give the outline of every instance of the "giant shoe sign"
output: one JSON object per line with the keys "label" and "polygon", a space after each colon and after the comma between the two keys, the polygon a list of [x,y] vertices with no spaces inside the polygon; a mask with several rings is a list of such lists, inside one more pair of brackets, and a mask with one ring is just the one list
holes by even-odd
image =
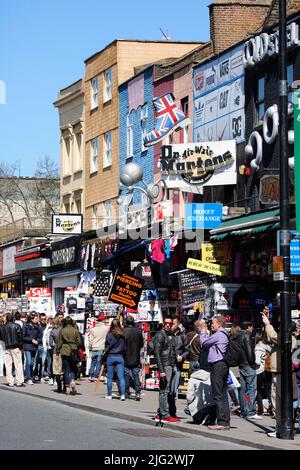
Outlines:
{"label": "giant shoe sign", "polygon": [[236,143],[233,139],[228,141],[195,143],[171,145],[161,146],[160,167],[162,177],[165,181],[168,188],[178,189],[182,191],[202,194],[203,190],[203,186],[227,185],[236,184]]}

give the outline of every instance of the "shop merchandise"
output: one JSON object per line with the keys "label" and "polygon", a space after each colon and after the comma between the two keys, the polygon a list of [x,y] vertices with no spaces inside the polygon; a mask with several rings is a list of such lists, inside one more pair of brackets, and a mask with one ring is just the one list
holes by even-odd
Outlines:
{"label": "shop merchandise", "polygon": [[233,296],[232,304],[232,308],[235,309],[250,309],[251,305],[251,296],[246,287],[242,285]]}
{"label": "shop merchandise", "polygon": [[92,270],[94,271],[83,272],[81,275],[79,284],[77,290],[77,292],[83,294],[88,295],[90,286],[93,285],[94,282],[96,278],[96,271]]}
{"label": "shop merchandise", "polygon": [[103,271],[99,273],[98,272],[96,279],[93,284],[94,290],[94,295],[98,297],[104,296],[108,296],[111,285],[112,279],[112,272],[110,271]]}
{"label": "shop merchandise", "polygon": [[151,289],[155,289],[155,283],[152,274],[151,268],[147,260],[142,261],[144,262],[139,263],[136,267],[134,272],[134,276],[145,281],[144,282],[143,288],[146,290]]}
{"label": "shop merchandise", "polygon": [[158,262],[156,263],[161,263],[165,260],[164,243],[165,243],[163,239],[160,239],[152,241],[151,246],[151,256],[152,260]]}

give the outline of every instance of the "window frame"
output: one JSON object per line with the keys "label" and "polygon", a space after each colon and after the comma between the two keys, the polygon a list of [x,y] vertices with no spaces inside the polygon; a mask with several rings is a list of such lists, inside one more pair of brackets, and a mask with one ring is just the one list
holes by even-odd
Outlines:
{"label": "window frame", "polygon": [[144,152],[148,150],[146,146],[145,148],[144,141],[144,140],[147,134],[147,129],[148,111],[148,106],[146,105],[144,105],[141,110],[141,151]]}
{"label": "window frame", "polygon": [[[99,85],[98,76],[96,76],[91,79],[91,110],[96,109],[99,105]],[[96,90],[95,92],[95,87],[94,85],[96,82]]]}
{"label": "window frame", "polygon": [[132,158],[133,156],[133,112],[130,112],[126,117],[126,159]]}
{"label": "window frame", "polygon": [[[255,79],[254,97],[255,113],[255,125],[257,126],[262,124],[263,122],[263,118],[266,110],[265,107],[265,93],[266,75],[264,74],[260,74],[262,75],[258,75]],[[262,98],[260,98],[259,93],[259,84],[262,79],[263,81],[263,94]],[[260,107],[263,106],[263,114],[261,120],[260,117]]]}
{"label": "window frame", "polygon": [[[112,131],[109,131],[105,133],[103,137],[104,144],[103,149],[103,169],[107,168],[112,166]],[[109,149],[107,145],[107,144],[109,141]],[[107,140],[108,135],[110,138]],[[107,155],[109,155],[109,158],[107,158]]]}
{"label": "window frame", "polygon": [[[112,98],[112,68],[108,68],[103,72],[104,82],[103,99],[103,103],[109,102]],[[109,77],[109,80],[107,80],[107,77]]]}
{"label": "window frame", "polygon": [[[98,137],[91,139],[91,151],[90,170],[90,174],[92,174],[98,172],[99,166],[99,146]],[[95,148],[97,148],[97,153],[94,153]],[[94,146],[94,144],[95,143],[98,145]]]}

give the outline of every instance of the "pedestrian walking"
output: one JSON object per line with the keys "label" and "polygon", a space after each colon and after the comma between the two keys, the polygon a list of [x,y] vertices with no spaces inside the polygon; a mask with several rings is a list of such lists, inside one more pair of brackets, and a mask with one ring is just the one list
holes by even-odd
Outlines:
{"label": "pedestrian walking", "polygon": [[157,332],[153,339],[154,349],[154,353],[158,367],[160,380],[159,397],[159,408],[158,413],[155,417],[156,421],[167,422],[178,422],[179,419],[171,416],[170,412],[175,409],[175,400],[176,370],[177,372],[176,363],[176,353],[175,338],[173,333],[171,330],[173,323],[173,319],[168,316],[164,318],[163,329]]}
{"label": "pedestrian walking", "polygon": [[33,377],[35,367],[38,347],[39,342],[42,341],[42,337],[43,335],[41,327],[39,325],[39,318],[37,313],[33,312],[27,316],[27,320],[22,329],[24,344],[25,371],[25,380],[29,385],[33,385],[34,381],[33,382],[34,376]]}
{"label": "pedestrian walking", "polygon": [[169,405],[169,411],[171,417],[177,417],[176,402],[179,385],[184,362],[187,358],[189,354],[189,351],[187,347],[187,341],[186,337],[184,333],[180,327],[180,322],[178,317],[173,317],[173,323],[171,329],[174,335],[176,356],[176,361],[175,365],[176,367],[176,371],[175,376],[176,374],[174,389],[174,399],[170,400]]}
{"label": "pedestrian walking", "polygon": [[136,401],[139,401],[141,397],[140,370],[141,365],[140,354],[141,350],[144,344],[142,330],[134,325],[134,316],[129,315],[126,320],[126,326],[124,330],[125,344],[125,363],[124,361],[125,369],[125,394],[126,398],[130,398],[130,383],[132,383],[134,387],[135,393],[135,397]]}
{"label": "pedestrian walking", "polygon": [[0,340],[4,342],[5,348],[4,359],[6,371],[6,378],[9,386],[14,387],[14,378],[12,372],[12,368],[14,364],[16,379],[16,384],[18,388],[24,386],[24,378],[22,360],[22,356],[23,338],[21,326],[13,322],[15,321],[12,313],[8,313],[6,316],[6,323],[0,327]]}
{"label": "pedestrian walking", "polygon": [[75,379],[77,372],[77,363],[79,360],[79,348],[83,347],[83,342],[79,330],[74,325],[72,318],[68,316],[62,320],[63,327],[60,331],[58,336],[57,347],[57,352],[61,355],[63,367],[63,374],[64,386],[66,395],[76,395]]}
{"label": "pedestrian walking", "polygon": [[107,394],[105,398],[112,399],[112,393],[113,377],[115,370],[118,377],[119,383],[119,387],[121,395],[121,400],[124,401],[125,399],[125,387],[124,366],[125,344],[124,331],[120,324],[119,320],[114,319],[111,324],[110,329],[106,337],[105,346],[106,355],[107,359]]}
{"label": "pedestrian walking", "polygon": [[49,345],[52,349],[53,355],[52,353],[53,365],[53,377],[56,382],[57,386],[56,392],[60,393],[63,391],[62,386],[62,377],[63,373],[62,364],[62,360],[57,350],[58,338],[60,330],[62,329],[61,320],[57,315],[53,320],[52,327],[49,337]]}
{"label": "pedestrian walking", "polygon": [[100,372],[102,355],[105,348],[105,342],[109,327],[104,325],[104,321],[107,317],[104,315],[99,315],[96,320],[96,325],[91,330],[90,334],[88,338],[88,348],[91,353],[91,363],[89,373],[89,380],[92,382],[96,381],[98,377]]}
{"label": "pedestrian walking", "polygon": [[208,350],[208,362],[211,368],[211,377],[210,375],[213,396],[216,407],[217,415],[217,424],[209,425],[209,429],[216,430],[230,430],[230,414],[227,391],[227,379],[229,371],[229,367],[225,361],[224,356],[228,346],[229,340],[225,327],[225,318],[221,315],[215,315],[212,319],[212,330],[213,334],[210,337],[208,334],[206,321],[201,320],[200,331],[200,343],[203,350]]}

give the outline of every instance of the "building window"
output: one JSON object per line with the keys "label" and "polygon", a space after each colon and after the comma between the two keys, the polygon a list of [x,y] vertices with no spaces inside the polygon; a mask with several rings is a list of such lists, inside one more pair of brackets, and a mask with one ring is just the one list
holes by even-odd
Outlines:
{"label": "building window", "polygon": [[103,205],[103,211],[104,217],[103,226],[108,226],[112,224],[112,201],[106,201]]}
{"label": "building window", "polygon": [[109,132],[105,134],[104,135],[104,147],[103,164],[103,168],[105,168],[112,165],[112,134],[113,133]]}
{"label": "building window", "polygon": [[91,166],[90,173],[94,173],[98,171],[98,138],[94,138],[96,139],[92,139],[91,144]]}
{"label": "building window", "polygon": [[147,105],[146,105],[142,107],[141,114],[141,134],[142,142],[141,146],[142,152],[146,151],[147,149],[148,148],[144,146],[144,139],[146,138],[147,132],[147,125],[148,113],[148,109]]}
{"label": "building window", "polygon": [[91,79],[91,109],[98,107],[98,77],[95,77]]}
{"label": "building window", "polygon": [[92,225],[92,229],[96,229],[99,228],[99,212],[100,204],[96,204],[94,205],[93,206],[93,214]]}
{"label": "building window", "polygon": [[[294,64],[289,64],[287,68],[287,80],[289,89],[291,89],[294,79]],[[288,101],[292,103],[293,103],[293,93],[291,90],[288,94]]]}
{"label": "building window", "polygon": [[64,213],[69,214],[70,212],[70,203],[68,202],[66,203],[64,203]]}
{"label": "building window", "polygon": [[131,111],[131,113],[127,115],[127,121],[126,140],[126,158],[130,158],[133,157],[133,114]]}
{"label": "building window", "polygon": [[75,171],[80,170],[82,167],[82,133],[79,133],[75,134]]}
{"label": "building window", "polygon": [[112,99],[112,92],[111,88],[112,82],[112,71],[113,70],[109,69],[105,71],[104,72],[104,100],[102,101],[106,102]]}
{"label": "building window", "polygon": [[69,136],[64,138],[63,139],[63,162],[64,176],[66,176],[70,174],[71,164],[71,137]]}
{"label": "building window", "polygon": [[264,117],[265,109],[265,76],[261,76],[256,79],[255,88],[255,111],[256,115],[255,117],[256,125],[262,123]]}
{"label": "building window", "polygon": [[[187,118],[188,116],[188,97],[186,97],[181,100],[181,106],[182,110]],[[185,126],[183,129],[183,137],[182,135],[183,142],[181,143],[188,143],[188,132],[189,126]]]}
{"label": "building window", "polygon": [[75,202],[75,211],[77,214],[81,214],[81,198],[77,199],[73,202]]}

